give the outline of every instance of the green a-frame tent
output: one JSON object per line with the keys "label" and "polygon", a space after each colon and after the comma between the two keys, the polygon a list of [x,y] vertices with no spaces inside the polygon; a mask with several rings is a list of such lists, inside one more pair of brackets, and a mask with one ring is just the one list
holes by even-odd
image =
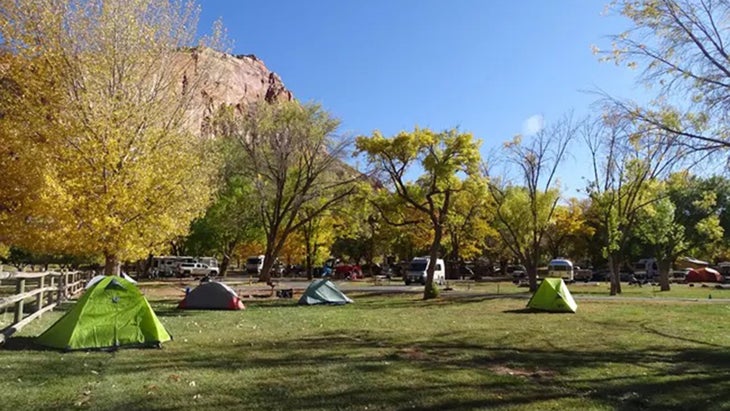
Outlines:
{"label": "green a-frame tent", "polygon": [[574,300],[564,281],[560,278],[545,278],[538,289],[532,296],[528,302],[527,307],[537,310],[553,312],[570,312],[575,313],[577,309],[577,305]]}
{"label": "green a-frame tent", "polygon": [[90,287],[70,310],[35,340],[37,344],[49,347],[66,350],[117,348],[125,346],[157,346],[163,342],[171,340],[171,336],[165,329],[136,285],[119,276],[108,276]]}
{"label": "green a-frame tent", "polygon": [[304,292],[298,302],[299,305],[307,305],[326,304],[339,305],[355,302],[348,297],[332,282],[326,279],[319,279],[313,281]]}

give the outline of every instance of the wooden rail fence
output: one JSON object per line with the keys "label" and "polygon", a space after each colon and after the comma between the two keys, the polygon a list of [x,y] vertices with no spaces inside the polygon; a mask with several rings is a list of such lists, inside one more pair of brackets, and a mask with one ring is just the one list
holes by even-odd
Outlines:
{"label": "wooden rail fence", "polygon": [[0,344],[2,344],[13,334],[35,319],[40,317],[44,313],[53,309],[60,303],[82,291],[90,275],[89,273],[73,271],[75,272],[52,272],[30,273],[21,272],[13,274],[0,273],[0,285],[15,284],[15,294],[0,298],[0,310],[5,310],[9,307],[14,307],[14,314],[13,323],[0,330]]}

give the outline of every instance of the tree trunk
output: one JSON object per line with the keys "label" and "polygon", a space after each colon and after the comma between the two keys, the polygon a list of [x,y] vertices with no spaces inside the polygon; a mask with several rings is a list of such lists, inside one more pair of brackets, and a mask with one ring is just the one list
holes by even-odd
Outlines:
{"label": "tree trunk", "polygon": [[230,254],[228,253],[224,253],[223,256],[219,269],[219,276],[222,277],[226,277],[228,268],[230,264]]}
{"label": "tree trunk", "polygon": [[262,269],[259,275],[259,281],[269,283],[271,279],[271,270],[274,265],[274,259],[275,255],[274,248],[274,240],[267,240],[267,245],[266,250],[264,256],[264,261]]}
{"label": "tree trunk", "polygon": [[427,270],[427,276],[424,291],[424,300],[435,298],[437,294],[436,288],[433,281],[438,254],[442,236],[442,231],[441,227],[436,227],[434,235],[434,239],[430,248],[430,258]]}
{"label": "tree trunk", "polygon": [[105,257],[105,266],[104,271],[105,275],[109,276],[110,275],[114,275],[119,276],[121,269],[121,263],[116,255],[106,254]]}
{"label": "tree trunk", "polygon": [[669,273],[671,266],[671,260],[667,258],[659,261],[658,263],[659,275],[660,291],[670,291]]}
{"label": "tree trunk", "polygon": [[611,282],[610,295],[614,296],[621,293],[620,272],[620,264],[617,258],[613,255],[609,255],[608,259],[609,267],[611,274]]}
{"label": "tree trunk", "polygon": [[235,249],[238,244],[238,240],[232,240],[227,243],[226,247],[223,251],[223,255],[221,263],[219,267],[219,277],[227,277],[227,271],[230,265],[231,261],[231,257]]}
{"label": "tree trunk", "polygon": [[149,278],[150,274],[150,271],[153,259],[153,254],[149,253],[147,258],[145,261],[143,269],[142,276],[144,278]]}
{"label": "tree trunk", "polygon": [[313,248],[317,248],[312,246],[311,241],[308,235],[305,235],[305,267],[307,275],[307,279],[311,281],[313,279],[312,264],[314,251]]}
{"label": "tree trunk", "polygon": [[529,288],[530,292],[535,292],[538,286],[537,283],[537,264],[532,261],[526,261],[525,263],[527,271],[529,283]]}

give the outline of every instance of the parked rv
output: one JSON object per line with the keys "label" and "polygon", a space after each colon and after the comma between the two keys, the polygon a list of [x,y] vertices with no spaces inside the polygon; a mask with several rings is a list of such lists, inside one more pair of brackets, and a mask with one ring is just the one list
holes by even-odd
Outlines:
{"label": "parked rv", "polygon": [[658,267],[656,259],[652,258],[644,258],[633,264],[632,266],[636,280],[641,281],[651,281],[658,276]]}
{"label": "parked rv", "polygon": [[153,277],[171,277],[177,274],[179,264],[184,263],[194,263],[196,259],[190,256],[158,256],[152,258],[152,262],[150,268],[150,272]]}
{"label": "parked rv", "polygon": [[[405,285],[409,285],[412,283],[419,283],[425,285],[427,277],[427,271],[431,257],[417,257],[412,260],[409,265],[406,273],[404,276]],[[433,282],[441,285],[445,283],[446,278],[444,261],[441,259],[437,259],[434,271]]]}
{"label": "parked rv", "polygon": [[571,261],[566,259],[558,258],[559,259],[554,259],[549,262],[547,276],[550,277],[561,278],[569,282],[574,282],[574,272],[573,265]]}
{"label": "parked rv", "polygon": [[254,274],[259,275],[263,268],[265,255],[257,255],[255,256],[251,256],[247,258],[246,263],[246,272],[249,274]]}

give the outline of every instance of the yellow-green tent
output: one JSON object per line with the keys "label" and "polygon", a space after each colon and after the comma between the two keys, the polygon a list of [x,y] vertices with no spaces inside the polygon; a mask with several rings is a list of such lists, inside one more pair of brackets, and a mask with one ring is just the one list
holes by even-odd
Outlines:
{"label": "yellow-green tent", "polygon": [[575,313],[577,309],[577,305],[563,280],[559,278],[545,278],[542,282],[540,286],[528,302],[527,307],[538,310],[553,312],[570,312]]}
{"label": "yellow-green tent", "polygon": [[171,338],[136,285],[119,276],[108,276],[90,287],[70,310],[35,340],[38,344],[49,347],[68,350],[114,348],[126,346],[156,346],[163,342],[171,340]]}

